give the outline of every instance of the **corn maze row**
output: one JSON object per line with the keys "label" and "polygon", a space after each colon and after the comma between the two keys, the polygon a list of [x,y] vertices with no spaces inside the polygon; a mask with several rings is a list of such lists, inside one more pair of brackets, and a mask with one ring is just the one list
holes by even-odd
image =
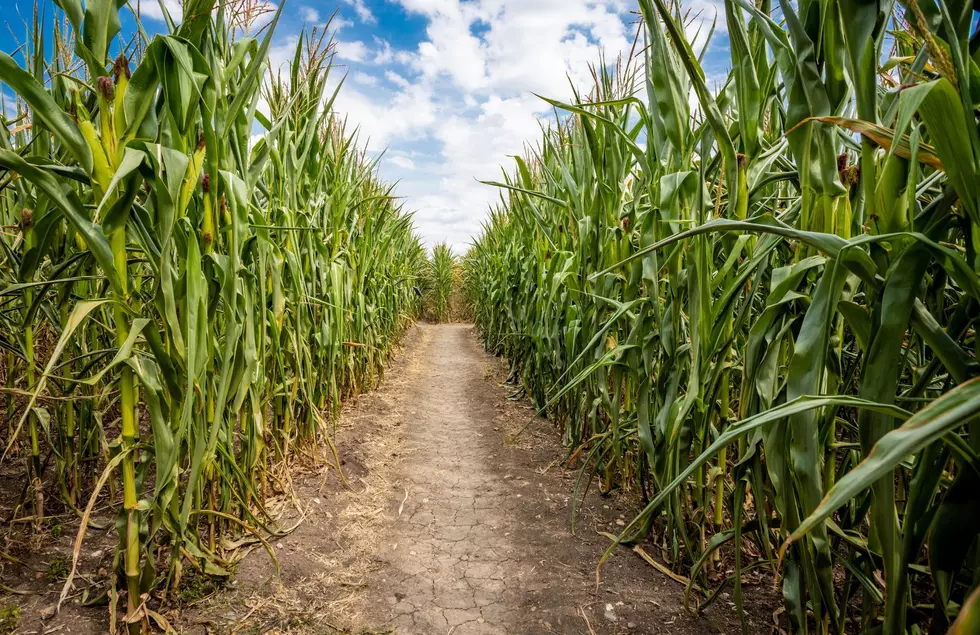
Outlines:
{"label": "corn maze row", "polygon": [[14,56],[0,52],[0,80],[16,104],[2,114],[7,131],[0,141],[0,247],[0,340],[7,425],[3,464],[23,461],[29,482],[15,512],[43,530],[47,513],[81,517],[80,543],[95,503],[115,509],[119,539],[111,598],[124,597],[129,632],[147,630],[153,616],[144,599],[178,588],[188,566],[198,574],[226,576],[238,553],[264,533],[281,531],[263,503],[283,488],[282,469],[293,455],[333,462],[327,421],[345,396],[376,385],[392,346],[420,309],[418,288],[426,267],[425,250],[358,139],[332,111],[332,43],[316,30],[301,37],[290,63],[270,69],[269,48],[280,12],[251,16],[248,3],[184,2],[183,22],[150,39],[141,27],[122,35],[119,14],[130,10],[114,0],[58,0],[60,18],[53,26],[35,17],[31,39]]}
{"label": "corn maze row", "polygon": [[634,55],[615,67],[598,65],[593,90],[570,103],[551,102],[563,114],[500,185],[505,196],[465,259],[466,290],[488,349],[507,356],[529,395],[559,426],[581,469],[577,488],[627,489],[642,499],[642,509],[610,546],[650,539],[675,571],[690,578],[691,603],[712,600],[727,587],[745,621],[743,576],[756,571],[771,576],[781,591],[785,623],[791,633],[945,633],[959,613],[954,633],[980,633],[980,551],[980,387],[976,330],[980,311],[980,75],[972,3],[951,0],[782,2],[725,0],[723,15],[731,57],[729,76],[710,84],[699,61],[711,37],[710,22],[698,33],[680,7],[664,0],[640,0],[641,23]]}

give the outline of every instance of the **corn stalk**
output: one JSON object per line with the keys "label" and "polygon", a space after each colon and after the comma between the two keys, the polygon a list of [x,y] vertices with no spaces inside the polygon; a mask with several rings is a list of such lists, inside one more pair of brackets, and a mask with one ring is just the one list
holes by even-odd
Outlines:
{"label": "corn stalk", "polygon": [[[709,563],[734,587],[734,599],[744,617],[743,575],[750,569],[767,570],[780,587],[790,633],[944,633],[976,587],[980,385],[975,332],[980,306],[977,188],[980,147],[975,105],[977,45],[970,31],[971,4],[955,2],[752,2],[729,0],[724,5],[733,68],[725,80],[710,87],[677,5],[658,0],[640,0],[642,52],[612,67],[600,63],[588,98],[548,102],[564,113],[499,186],[505,195],[464,260],[466,293],[488,350],[505,355],[536,405],[557,422],[574,459],[582,459],[575,500],[590,487],[631,490],[642,502],[637,514],[609,549],[653,538],[671,567],[691,578],[688,594],[711,586]],[[710,603],[721,586],[698,599]]]}
{"label": "corn stalk", "polygon": [[[112,586],[125,589],[129,632],[147,631],[151,609],[179,588],[186,566],[206,575],[228,576],[241,545],[284,530],[263,504],[281,488],[279,474],[300,453],[335,465],[329,422],[345,396],[374,387],[399,336],[421,309],[415,289],[424,273],[425,253],[413,229],[357,137],[332,111],[332,42],[321,32],[304,33],[286,68],[270,70],[268,53],[281,10],[257,17],[242,4],[189,0],[183,6],[184,21],[149,40],[142,28],[120,39],[120,4],[112,0],[59,0],[52,46],[46,48],[39,18],[22,60],[0,53],[0,82],[17,96],[17,112],[3,114],[8,131],[0,144],[0,213],[3,223],[0,295],[8,415],[13,415],[4,457],[27,455],[35,521],[53,504],[74,509],[83,517],[76,544],[75,559],[92,509],[108,483],[108,504],[116,511],[119,540]],[[54,468],[44,471],[43,455],[55,456]],[[257,108],[264,95],[270,117]]]}

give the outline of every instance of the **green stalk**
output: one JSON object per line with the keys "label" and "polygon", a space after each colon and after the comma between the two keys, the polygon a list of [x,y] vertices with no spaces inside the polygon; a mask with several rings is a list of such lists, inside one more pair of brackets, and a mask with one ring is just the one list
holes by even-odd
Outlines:
{"label": "green stalk", "polygon": [[[730,404],[730,368],[734,361],[734,353],[730,345],[724,356],[725,369],[722,371],[719,389],[718,432],[722,433],[730,420],[731,415]],[[746,219],[748,207],[747,168],[748,164],[746,154],[736,154],[737,170],[736,190],[737,194],[733,215],[736,220]],[[724,521],[724,483],[727,470],[727,447],[718,454],[714,502],[714,524],[716,532],[720,530]],[[732,337],[734,326],[734,314],[727,317],[727,322],[721,336],[721,341],[726,342]],[[728,239],[729,249],[733,248],[733,242]],[[751,255],[751,245],[748,245],[749,253]]]}
{"label": "green stalk", "polygon": [[[28,413],[31,454],[28,470],[34,495],[34,526],[40,530],[44,519],[44,495],[42,479],[42,468],[40,456],[40,448],[37,421],[33,413]],[[28,321],[24,326],[25,349],[28,390],[33,390],[36,384],[34,340],[33,325]],[[33,302],[33,293],[28,289],[24,295],[25,306],[30,307]],[[33,231],[28,233],[33,236]]]}
{"label": "green stalk", "polygon": [[[141,549],[139,531],[138,495],[136,485],[135,462],[135,451],[138,433],[136,413],[136,388],[134,376],[131,367],[123,366],[119,375],[122,450],[125,454],[121,465],[124,507],[126,518],[124,564],[128,594],[128,617],[134,618],[140,605],[140,571]],[[115,267],[120,274],[121,288],[114,305],[114,314],[117,346],[123,346],[129,335],[129,316],[125,308],[128,303],[128,265],[126,231],[124,224],[112,233],[111,242]],[[140,621],[136,620],[129,625],[130,633],[139,633],[141,629]]]}

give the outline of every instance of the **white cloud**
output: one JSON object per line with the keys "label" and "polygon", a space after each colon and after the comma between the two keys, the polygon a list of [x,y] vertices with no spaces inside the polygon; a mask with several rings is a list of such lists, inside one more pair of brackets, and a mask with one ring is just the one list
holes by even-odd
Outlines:
{"label": "white cloud", "polygon": [[386,71],[384,75],[387,80],[403,89],[407,88],[412,84],[406,78],[394,71]]}
{"label": "white cloud", "polygon": [[[420,84],[413,84],[397,91],[392,91],[384,88],[367,91],[351,83],[343,86],[333,106],[339,114],[348,118],[350,123],[360,129],[363,141],[369,141],[369,148],[375,152],[383,150],[393,142],[408,142],[420,140],[437,122],[437,105],[433,87]],[[340,73],[334,79],[339,82]]]}
{"label": "white cloud", "polygon": [[351,21],[346,19],[339,15],[334,15],[332,20],[330,23],[330,29],[336,33],[340,32],[342,30],[350,27],[355,24]]}
{"label": "white cloud", "polygon": [[[240,31],[246,28],[253,33],[261,31],[271,22],[278,5],[269,1],[263,1],[250,4],[246,7],[241,0],[232,0],[225,3],[232,28]],[[142,19],[146,19],[160,21],[164,20],[163,8],[175,23],[182,22],[182,0],[162,0],[163,9],[160,0],[127,0],[132,11]],[[213,13],[218,13],[216,8]]]}
{"label": "white cloud", "polygon": [[[164,15],[159,0],[131,0],[130,5],[134,13],[138,13],[141,18],[147,18],[155,20],[164,20]],[[182,18],[182,4],[181,0],[164,0],[163,4],[171,18],[176,22],[180,22]]]}
{"label": "white cloud", "polygon": [[701,48],[705,44],[705,40],[714,22],[715,34],[727,32],[727,23],[725,17],[724,3],[719,0],[685,0],[683,4],[686,19],[685,28],[685,34],[696,50]]}
{"label": "white cloud", "polygon": [[377,76],[358,71],[351,74],[351,81],[360,85],[372,87],[376,86],[380,83]]}
{"label": "white cloud", "polygon": [[386,66],[394,63],[407,64],[411,62],[412,58],[411,54],[403,51],[395,51],[388,42],[375,38],[374,48],[362,41],[354,40],[350,41],[342,40],[335,41],[336,54],[339,59],[366,64],[367,65]]}
{"label": "white cloud", "polygon": [[[307,6],[300,6],[300,15],[303,21],[312,24],[319,24],[321,19],[319,11],[314,8]],[[338,29],[337,25],[333,25]]]}
{"label": "white cloud", "polygon": [[362,41],[336,41],[336,56],[340,59],[356,62],[364,62],[370,54],[369,48]]}
{"label": "white cloud", "polygon": [[[425,161],[414,160],[415,169],[407,172],[396,155],[388,155],[381,165],[386,174],[399,177],[398,194],[407,197],[406,207],[416,210],[415,223],[428,245],[446,239],[460,251],[475,237],[490,205],[499,200],[499,191],[476,180],[500,180],[500,164],[512,169],[512,155],[522,153],[528,144],[536,144],[541,134],[541,119],[551,117],[551,107],[531,93],[570,100],[569,78],[587,94],[591,81],[589,64],[596,63],[601,49],[611,64],[632,45],[633,29],[629,24],[632,0],[398,0],[405,9],[428,19],[425,37],[412,52],[394,52],[391,58],[409,68],[385,71],[385,78],[396,87],[396,95],[413,106],[408,112],[389,108],[380,120],[372,111],[347,110],[376,143],[371,146],[426,146],[430,152]],[[387,94],[378,94],[382,103]]]}
{"label": "white cloud", "polygon": [[387,160],[397,167],[406,170],[415,170],[415,164],[413,160],[406,156],[398,154],[394,154],[386,158]]}
{"label": "white cloud", "polygon": [[343,0],[344,4],[350,6],[361,21],[367,23],[376,23],[376,18],[370,10],[365,4],[364,0]]}
{"label": "white cloud", "polygon": [[389,42],[376,37],[375,40],[376,46],[374,63],[378,65],[384,65],[392,63],[396,63],[406,65],[410,64],[414,58],[409,51],[393,49]]}
{"label": "white cloud", "polygon": [[[338,42],[338,55],[352,65],[351,79],[340,92],[334,108],[348,120],[349,128],[357,127],[372,153],[389,150],[381,164],[383,177],[399,180],[396,192],[405,198],[406,209],[415,210],[415,224],[428,245],[447,239],[460,252],[475,237],[490,206],[499,200],[499,191],[476,180],[501,180],[500,165],[512,171],[513,157],[540,140],[542,121],[553,118],[553,109],[532,92],[564,100],[573,99],[569,81],[587,95],[592,84],[590,65],[598,63],[600,50],[610,65],[630,50],[635,34],[635,0],[391,0],[426,21],[425,34],[416,45],[398,49],[385,40]],[[375,19],[361,0],[344,0],[363,22]],[[695,0],[709,21],[721,0]]]}
{"label": "white cloud", "polygon": [[291,63],[295,55],[297,44],[299,40],[299,35],[290,35],[275,40],[269,51],[269,63],[270,67],[274,72],[283,69],[287,64]]}

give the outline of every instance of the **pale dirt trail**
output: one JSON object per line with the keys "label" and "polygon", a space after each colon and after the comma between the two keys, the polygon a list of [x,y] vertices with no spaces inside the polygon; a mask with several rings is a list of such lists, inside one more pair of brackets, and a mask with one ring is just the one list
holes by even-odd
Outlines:
{"label": "pale dirt trail", "polygon": [[[541,553],[534,533],[542,530],[526,516],[544,501],[530,471],[502,460],[498,435],[493,433],[497,397],[487,386],[487,360],[478,349],[469,327],[460,325],[433,326],[422,358],[429,361],[418,369],[405,416],[411,424],[406,441],[407,457],[397,470],[397,479],[408,494],[403,508],[389,529],[390,566],[382,575],[386,603],[394,626],[408,633],[497,633],[522,632],[531,620],[558,626],[569,620],[585,625],[572,598],[563,596],[559,582],[566,572],[552,555]],[[548,595],[548,606],[535,607],[537,599]]]}
{"label": "pale dirt trail", "polygon": [[[199,621],[215,632],[256,633],[398,633],[417,635],[482,635],[651,633],[650,634],[738,633],[737,619],[726,593],[703,618],[691,617],[682,607],[683,588],[623,548],[604,566],[601,587],[595,585],[595,564],[609,540],[596,532],[616,532],[631,516],[622,502],[591,495],[585,501],[575,537],[570,533],[570,506],[575,473],[563,470],[557,429],[539,418],[516,443],[505,442],[508,435],[523,426],[534,412],[527,403],[507,400],[514,388],[503,385],[506,364],[483,353],[471,325],[422,325],[410,332],[404,351],[396,357],[380,389],[361,397],[341,417],[338,441],[354,491],[345,491],[315,475],[294,479],[308,517],[298,530],[278,543],[283,585],[277,588],[266,581],[270,567],[260,554],[251,554],[240,570],[238,588],[201,605]],[[752,619],[759,626],[767,619],[758,615]]]}

